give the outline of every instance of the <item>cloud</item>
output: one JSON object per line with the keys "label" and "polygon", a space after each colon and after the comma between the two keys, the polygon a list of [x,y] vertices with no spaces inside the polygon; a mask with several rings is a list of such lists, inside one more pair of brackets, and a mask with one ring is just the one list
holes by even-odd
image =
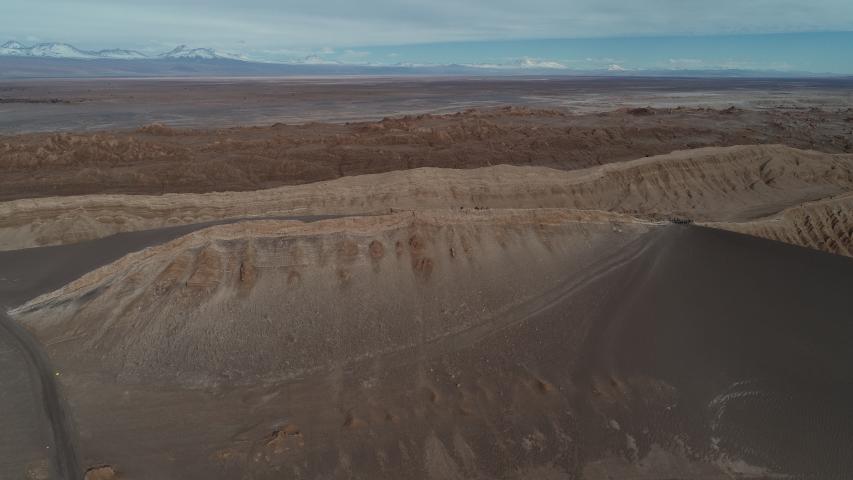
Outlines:
{"label": "cloud", "polygon": [[672,68],[682,69],[693,68],[698,68],[703,67],[705,63],[703,59],[685,58],[671,58],[667,61]]}
{"label": "cloud", "polygon": [[[83,49],[126,48],[154,54],[185,44],[243,53],[249,58],[267,61],[295,61],[314,55],[341,62],[380,63],[394,57],[395,62],[505,65],[526,55],[542,64],[530,68],[598,70],[614,65],[626,68],[697,69],[753,64],[749,59],[761,59],[758,66],[827,72],[853,72],[853,64],[844,48],[853,33],[853,3],[849,0],[715,0],[525,0],[358,0],[86,0],[49,0],[29,1],[1,0],[0,30],[7,39],[67,42]],[[795,39],[754,35],[774,32],[807,32]],[[744,55],[730,60],[728,55]]]}
{"label": "cloud", "polygon": [[550,60],[545,60],[527,57],[523,57],[506,63],[485,63],[465,64],[464,66],[476,68],[493,69],[541,69],[564,70],[570,68],[562,63]]}
{"label": "cloud", "polygon": [[319,55],[309,55],[301,59],[293,60],[293,63],[297,63],[309,65],[337,65],[341,63],[334,60],[330,60]]}
{"label": "cloud", "polygon": [[370,51],[364,51],[348,49],[342,53],[343,56],[348,57],[354,57],[361,58],[366,57],[370,55]]}
{"label": "cloud", "polygon": [[781,71],[792,70],[796,67],[790,63],[782,61],[757,61],[749,59],[724,59],[715,61],[692,58],[671,58],[664,64],[659,65],[660,68],[675,70],[768,70]]}
{"label": "cloud", "polygon": [[853,30],[853,3],[848,0],[718,0],[714,2],[702,0],[532,0],[521,2],[514,0],[434,0],[427,2],[412,0],[294,0],[156,0],[42,0],[36,3],[1,0],[6,4],[0,17],[0,30],[10,37],[24,38],[28,35],[80,44],[84,47],[107,45],[139,45],[153,42],[203,44],[218,48],[230,48],[242,41],[256,49],[279,47],[320,48],[325,45],[335,45],[339,48],[379,45],[400,45],[434,42],[476,40],[503,40],[529,38],[600,37],[646,35],[707,34]]}
{"label": "cloud", "polygon": [[556,61],[537,59],[525,57],[513,63],[513,65],[521,68],[542,69],[564,69],[569,68],[565,65]]}

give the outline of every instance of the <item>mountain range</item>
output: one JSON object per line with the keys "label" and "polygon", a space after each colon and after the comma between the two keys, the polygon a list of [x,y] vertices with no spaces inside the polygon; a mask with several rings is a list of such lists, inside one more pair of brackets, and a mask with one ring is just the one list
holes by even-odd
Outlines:
{"label": "mountain range", "polygon": [[13,40],[0,46],[0,56],[13,57],[48,58],[86,60],[108,59],[115,60],[173,59],[214,60],[218,59],[237,60],[244,60],[243,57],[219,52],[209,48],[191,48],[184,45],[180,45],[170,51],[154,56],[150,56],[136,50],[120,49],[109,49],[93,51],[80,49],[72,45],[64,43],[41,43],[29,46]]}
{"label": "mountain range", "polygon": [[595,69],[579,70],[558,62],[527,57],[501,64],[480,63],[474,64],[420,64],[400,62],[395,64],[347,63],[320,55],[311,55],[301,58],[275,62],[251,59],[239,54],[221,52],[211,48],[196,48],[180,45],[169,51],[150,55],[136,50],[122,49],[85,50],[66,43],[40,43],[29,46],[13,40],[0,46],[0,78],[107,76],[149,76],[310,75],[564,75],[629,76],[750,77],[796,77],[829,76],[805,72],[736,69],[630,69],[614,64]]}

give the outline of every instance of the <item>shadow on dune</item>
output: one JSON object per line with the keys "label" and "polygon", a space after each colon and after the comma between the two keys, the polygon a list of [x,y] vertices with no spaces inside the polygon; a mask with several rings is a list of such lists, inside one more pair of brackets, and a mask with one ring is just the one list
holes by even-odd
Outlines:
{"label": "shadow on dune", "polygon": [[[652,253],[622,273],[625,291],[595,318],[576,380],[592,393],[581,401],[591,411],[603,408],[641,431],[647,431],[645,442],[672,443],[661,432],[678,435],[689,443],[697,456],[726,456],[788,474],[813,478],[847,478],[853,471],[853,461],[845,448],[853,443],[853,361],[853,260],[842,257],[721,231],[692,226],[668,228]],[[598,386],[603,382],[616,391],[623,404],[602,402]]]}

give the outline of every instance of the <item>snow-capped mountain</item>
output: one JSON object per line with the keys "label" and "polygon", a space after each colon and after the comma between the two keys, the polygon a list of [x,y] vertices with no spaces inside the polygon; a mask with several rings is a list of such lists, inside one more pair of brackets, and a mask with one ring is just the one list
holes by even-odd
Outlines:
{"label": "snow-capped mountain", "polygon": [[60,58],[90,58],[95,55],[91,52],[85,52],[67,44],[55,43],[44,43],[38,44],[28,47],[16,41],[10,41],[0,46],[0,55],[9,56],[41,57]]}
{"label": "snow-capped mountain", "polygon": [[24,45],[16,41],[8,41],[0,47],[0,48],[5,49],[12,49],[14,50],[26,48]]}
{"label": "snow-capped mountain", "polygon": [[142,53],[132,50],[114,49],[95,51],[88,51],[79,49],[69,44],[61,43],[40,43],[35,45],[29,46],[24,45],[16,41],[10,41],[0,46],[0,56],[30,57],[49,58],[84,59],[143,59],[148,57]]}
{"label": "snow-capped mountain", "polygon": [[236,60],[245,60],[242,56],[219,52],[213,49],[207,48],[191,48],[184,45],[180,45],[170,51],[162,54],[157,57],[165,59],[182,59],[205,60],[221,59]]}
{"label": "snow-capped mountain", "polygon": [[99,58],[124,59],[144,59],[151,58],[146,55],[140,52],[134,50],[118,49],[109,49],[96,52],[99,56]]}
{"label": "snow-capped mountain", "polygon": [[28,52],[29,56],[40,57],[63,58],[81,58],[79,59],[96,57],[97,55],[92,52],[86,52],[68,44],[56,43],[45,43],[36,45],[24,50]]}
{"label": "snow-capped mountain", "polygon": [[66,43],[41,43],[31,46],[27,46],[16,41],[10,41],[0,46],[0,56],[95,60],[100,59],[128,60],[161,59],[216,60],[214,59],[245,60],[242,56],[224,53],[208,48],[190,48],[185,45],[181,45],[170,51],[156,56],[149,56],[135,50],[119,49],[107,49],[95,51],[83,50]]}

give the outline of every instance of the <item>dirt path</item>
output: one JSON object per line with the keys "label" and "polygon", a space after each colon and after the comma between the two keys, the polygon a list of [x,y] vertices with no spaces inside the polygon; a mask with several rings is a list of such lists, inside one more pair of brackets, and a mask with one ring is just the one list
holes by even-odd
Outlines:
{"label": "dirt path", "polygon": [[30,366],[37,382],[37,390],[51,431],[53,469],[59,479],[66,480],[78,480],[82,474],[78,461],[74,430],[71,422],[67,415],[67,410],[55,380],[56,372],[41,349],[40,345],[25,329],[6,315],[4,311],[0,311],[0,334],[17,348]]}

